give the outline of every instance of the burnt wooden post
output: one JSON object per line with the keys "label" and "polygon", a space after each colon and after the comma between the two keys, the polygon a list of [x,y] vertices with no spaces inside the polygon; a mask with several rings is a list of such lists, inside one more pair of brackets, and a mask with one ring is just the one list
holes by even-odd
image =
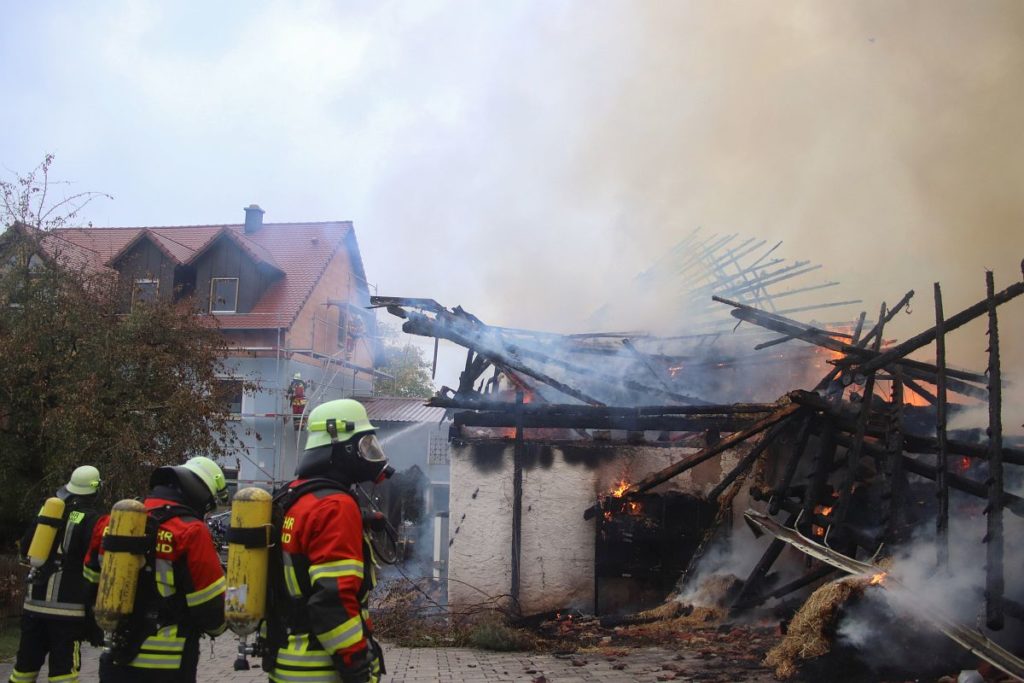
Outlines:
{"label": "burnt wooden post", "polygon": [[936,482],[937,486],[938,512],[936,523],[936,539],[937,561],[940,568],[947,569],[949,558],[949,541],[948,537],[949,507],[947,430],[947,392],[945,334],[941,286],[937,281],[934,285],[934,292],[936,323],[936,365],[937,369],[936,412],[936,437],[938,445]]}
{"label": "burnt wooden post", "polygon": [[[836,508],[835,519],[839,522],[844,522],[849,508],[857,465],[863,451],[863,444],[866,433],[868,420],[874,399],[875,381],[875,370],[867,372],[864,389],[861,409],[857,419],[853,445],[847,452],[845,477]],[[886,305],[883,301],[879,315],[878,334],[874,341],[873,350],[878,353],[883,335],[883,329],[886,318]]]}
{"label": "burnt wooden post", "polygon": [[[788,492],[805,451],[810,437],[811,425],[814,418],[810,412],[802,422],[795,444],[795,448],[787,464],[782,478],[773,491],[773,497],[769,507],[769,514],[774,515],[778,513],[781,500]],[[788,527],[792,523],[787,523]]]}
{"label": "burnt wooden post", "polygon": [[521,570],[522,539],[521,537],[522,525],[523,463],[524,457],[523,451],[525,446],[522,422],[522,407],[524,403],[524,394],[521,390],[516,392],[516,425],[513,470],[512,542],[511,555],[511,582],[510,593],[512,598],[513,606],[517,613],[520,611]]}
{"label": "burnt wooden post", "polygon": [[899,373],[894,373],[891,394],[891,410],[887,426],[885,443],[886,453],[886,464],[888,508],[885,512],[887,537],[891,540],[895,535],[902,521],[901,516],[903,505],[903,470],[902,466],[903,442],[903,416],[904,394],[903,381]]}
{"label": "burnt wooden post", "polygon": [[812,520],[815,507],[819,504],[830,474],[837,447],[836,434],[836,427],[831,419],[825,417],[822,421],[822,430],[819,436],[819,446],[816,454],[813,473],[811,479],[810,485],[803,501],[803,517],[805,525],[810,523],[806,520]]}
{"label": "burnt wooden post", "polygon": [[[741,608],[746,605],[751,605],[761,604],[758,600],[761,584],[775,562],[781,554],[787,544],[779,539],[774,539],[749,575],[736,598],[732,602],[732,607]],[[792,527],[799,513],[791,513],[783,524],[787,527]]]}
{"label": "burnt wooden post", "polygon": [[1003,601],[1005,584],[1003,561],[1004,550],[1003,521],[1004,491],[1001,412],[1001,381],[997,311],[997,301],[995,297],[993,272],[987,271],[986,278],[988,311],[989,359],[989,467],[987,519],[986,607],[986,623],[991,630],[1002,630],[1004,623]]}

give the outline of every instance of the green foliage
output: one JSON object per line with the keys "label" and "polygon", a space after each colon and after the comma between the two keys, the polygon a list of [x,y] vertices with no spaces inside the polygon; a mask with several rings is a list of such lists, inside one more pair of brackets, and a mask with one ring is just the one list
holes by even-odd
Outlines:
{"label": "green foliage", "polygon": [[428,398],[434,395],[435,390],[430,374],[431,364],[420,348],[408,342],[402,344],[399,339],[399,333],[388,326],[380,325],[380,345],[378,355],[377,369],[393,377],[393,379],[384,379],[380,378],[375,381],[375,393],[380,396],[389,396],[409,398]]}
{"label": "green foliage", "polygon": [[[101,470],[103,504],[145,493],[153,468],[181,462],[195,454],[219,457],[239,443],[228,420],[226,386],[217,380],[223,373],[224,338],[209,318],[197,314],[190,302],[159,301],[137,305],[128,314],[129,287],[110,272],[96,273],[56,233],[20,224],[0,235],[0,491],[0,545],[10,547],[43,499],[59,487],[77,465],[92,464]],[[34,218],[47,213],[31,183],[19,187],[32,201],[4,199],[0,218],[9,220],[18,216],[10,210],[27,208]]]}

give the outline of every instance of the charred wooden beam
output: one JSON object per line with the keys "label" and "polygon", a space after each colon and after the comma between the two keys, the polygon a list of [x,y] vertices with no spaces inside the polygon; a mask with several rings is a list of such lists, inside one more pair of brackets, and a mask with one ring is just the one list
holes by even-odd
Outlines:
{"label": "charred wooden beam", "polygon": [[[955,377],[957,371],[947,368],[945,374],[945,382],[948,389],[965,396],[982,400],[988,399],[988,394],[984,388],[978,387]],[[893,366],[899,368],[907,377],[928,382],[937,385],[938,378],[937,373],[920,369],[905,361],[896,361]]]}
{"label": "charred wooden beam", "polygon": [[501,351],[457,331],[449,324],[445,324],[421,314],[410,314],[402,329],[407,333],[448,339],[468,349],[473,349],[482,355],[486,356],[492,361],[510,368],[544,383],[567,395],[592,405],[604,405],[602,402],[582,392],[524,364],[520,361],[509,356]]}
{"label": "charred wooden beam", "polygon": [[768,593],[747,604],[737,604],[732,607],[735,609],[747,609],[758,606],[771,599],[775,599],[783,597],[813,584],[818,581],[825,578],[838,571],[835,567],[825,565],[812,570],[803,576],[795,580],[774,589]]}
{"label": "charred wooden beam", "polygon": [[873,328],[856,344],[860,347],[865,348],[876,336],[880,335],[882,330],[886,324],[892,320],[900,310],[907,306],[915,294],[914,290],[909,290],[891,310],[887,313],[886,317],[877,322]]}
{"label": "charred wooden beam", "polygon": [[[989,487],[984,483],[951,472],[946,475],[950,487],[970,494],[980,498],[989,498]],[[904,455],[902,464],[907,471],[934,481],[937,475],[935,467]],[[1002,498],[1002,507],[1019,517],[1024,517],[1024,498],[1008,492],[1004,492]]]}
{"label": "charred wooden beam", "polygon": [[[733,608],[738,608],[742,606],[751,606],[759,604],[763,601],[758,598],[764,580],[786,545],[782,540],[774,539],[761,557],[744,582],[742,587],[732,604]],[[791,513],[785,522],[785,526],[792,526],[798,517],[798,513]]]}
{"label": "charred wooden beam", "polygon": [[902,380],[905,386],[924,399],[931,405],[936,405],[938,400],[936,395],[932,393],[912,379],[904,376]]}
{"label": "charred wooden beam", "polygon": [[791,403],[781,407],[774,412],[741,431],[735,432],[699,452],[648,476],[630,486],[625,493],[629,494],[642,493],[708,460],[726,450],[767,429],[795,413],[800,409],[798,405]]}
{"label": "charred wooden beam", "polygon": [[600,416],[624,416],[628,415],[651,416],[685,415],[694,416],[751,415],[766,415],[778,408],[774,403],[749,403],[698,405],[672,405],[628,407],[579,405],[575,404],[525,403],[520,410],[513,402],[480,400],[471,398],[456,398],[434,397],[426,400],[426,405],[433,407],[499,412],[511,412],[521,410],[524,415],[563,415],[587,417]]}
{"label": "charred wooden beam", "polygon": [[1003,526],[1004,484],[1002,454],[1001,379],[998,324],[994,285],[994,274],[987,270],[986,276],[989,348],[989,431],[989,467],[987,519],[986,548],[986,625],[993,630],[1000,630],[1004,627],[1003,600],[1005,591]]}
{"label": "charred wooden beam", "polygon": [[861,303],[861,299],[855,300],[848,300],[818,304],[814,304],[790,308],[776,311],[776,314],[781,315],[819,310],[827,308],[831,308]]}
{"label": "charred wooden beam", "polygon": [[[973,305],[946,319],[944,325],[944,332],[948,333],[981,316],[986,314],[989,310],[1009,301],[1024,293],[1024,282],[1018,282],[982,301]],[[863,363],[859,369],[862,373],[881,368],[935,341],[936,331],[933,327],[895,346],[883,353]]]}
{"label": "charred wooden beam", "polygon": [[938,509],[936,520],[936,543],[938,564],[943,570],[948,569],[949,553],[948,525],[949,521],[949,490],[947,478],[948,471],[947,424],[946,351],[945,346],[945,323],[943,309],[941,286],[937,281],[934,285],[934,298],[936,322],[936,365],[938,369],[937,378],[936,409],[937,471],[936,483],[937,487]]}
{"label": "charred wooden beam", "polygon": [[707,500],[711,502],[717,501],[719,497],[740,475],[746,472],[776,438],[786,429],[790,426],[792,417],[780,421],[771,427],[754,447],[737,464],[707,495]]}
{"label": "charred wooden beam", "polygon": [[[623,494],[627,495],[645,492],[674,477],[718,455],[726,450],[767,429],[798,411],[800,406],[791,403],[783,406],[774,412],[741,431],[735,432],[702,450],[632,484]],[[584,519],[590,519],[596,511],[595,506],[584,511]]]}
{"label": "charred wooden beam", "polygon": [[[839,524],[834,515],[826,516],[813,512],[807,515],[801,513],[802,507],[800,502],[786,498],[782,500],[781,509],[788,513],[800,513],[801,525],[804,528],[814,525],[824,528],[832,527],[845,538],[870,553],[875,553],[878,549],[880,540],[870,533],[856,526],[847,523]],[[759,489],[751,488],[751,496],[754,500],[763,501],[766,493]],[[811,507],[816,507],[818,503]]]}
{"label": "charred wooden beam", "polygon": [[[798,390],[787,394],[792,401],[811,407],[832,418],[837,427],[849,432],[855,431],[855,422],[838,407],[827,401],[817,393]],[[990,450],[987,444],[974,444],[948,439],[947,448],[950,454],[984,460],[990,458]],[[904,450],[911,453],[932,454],[937,453],[937,443],[934,437],[904,433]],[[1003,462],[1024,466],[1024,450],[1003,446],[1002,451]],[[884,438],[884,431],[869,427],[866,432],[868,436]]]}
{"label": "charred wooden beam", "polygon": [[[740,416],[645,416],[634,414],[598,415],[548,414],[524,413],[521,420],[524,427],[530,429],[546,428],[559,429],[608,429],[634,431],[655,431],[688,432],[712,429],[727,432],[735,432],[748,428],[756,422],[756,418]],[[454,422],[455,426],[501,428],[513,427],[517,422],[516,416],[508,412],[480,412],[464,411],[455,413]]]}

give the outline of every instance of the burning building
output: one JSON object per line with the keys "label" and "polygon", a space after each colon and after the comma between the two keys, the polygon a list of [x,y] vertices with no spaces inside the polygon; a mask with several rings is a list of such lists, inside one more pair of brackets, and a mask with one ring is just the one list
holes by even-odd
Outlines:
{"label": "burning building", "polygon": [[[771,539],[742,571],[744,581],[731,602],[734,610],[751,609],[817,585],[839,571],[885,575],[874,563],[855,559],[893,553],[931,528],[938,567],[949,566],[950,515],[973,514],[983,529],[974,541],[985,556],[985,577],[976,588],[986,609],[989,633],[967,632],[949,617],[939,621],[942,632],[1001,669],[1020,674],[1013,656],[988,637],[1002,630],[1006,616],[1023,615],[1017,588],[1005,573],[1004,511],[1017,516],[1024,507],[1004,466],[1024,464],[1023,441],[1002,433],[997,307],[1024,293],[1024,282],[996,292],[990,275],[986,299],[946,319],[938,306],[935,326],[899,344],[885,341],[885,325],[911,301],[911,291],[869,325],[866,314],[841,326],[797,322],[778,309],[765,288],[735,281],[749,272],[740,266],[735,279],[712,267],[714,284],[704,291],[733,321],[763,332],[731,336],[721,329],[667,338],[635,333],[558,335],[489,326],[461,308],[448,309],[431,300],[376,297],[371,302],[404,319],[406,332],[454,341],[469,350],[458,388],[443,388],[430,404],[452,410],[449,600],[453,606],[503,601],[520,614],[532,614],[570,607],[585,611],[622,613],[655,605],[687,583],[715,537],[734,535],[734,545],[748,543],[742,520]],[[990,358],[985,374],[947,367],[944,352],[945,335],[975,318],[989,319]],[[984,407],[989,417],[988,434],[946,428],[951,417]],[[937,342],[935,363],[909,359],[907,355]],[[790,561],[788,582],[775,569],[794,553],[809,560]],[[971,514],[959,494],[980,502]],[[749,270],[764,283],[764,271]]]}

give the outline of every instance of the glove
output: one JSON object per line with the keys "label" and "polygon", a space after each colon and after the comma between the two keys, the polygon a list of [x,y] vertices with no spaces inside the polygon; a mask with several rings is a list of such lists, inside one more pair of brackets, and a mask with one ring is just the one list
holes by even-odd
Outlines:
{"label": "glove", "polygon": [[335,665],[339,672],[342,683],[370,683],[373,669],[374,656],[371,650],[367,649],[350,656],[350,663],[346,663],[342,655],[338,654],[331,655]]}

